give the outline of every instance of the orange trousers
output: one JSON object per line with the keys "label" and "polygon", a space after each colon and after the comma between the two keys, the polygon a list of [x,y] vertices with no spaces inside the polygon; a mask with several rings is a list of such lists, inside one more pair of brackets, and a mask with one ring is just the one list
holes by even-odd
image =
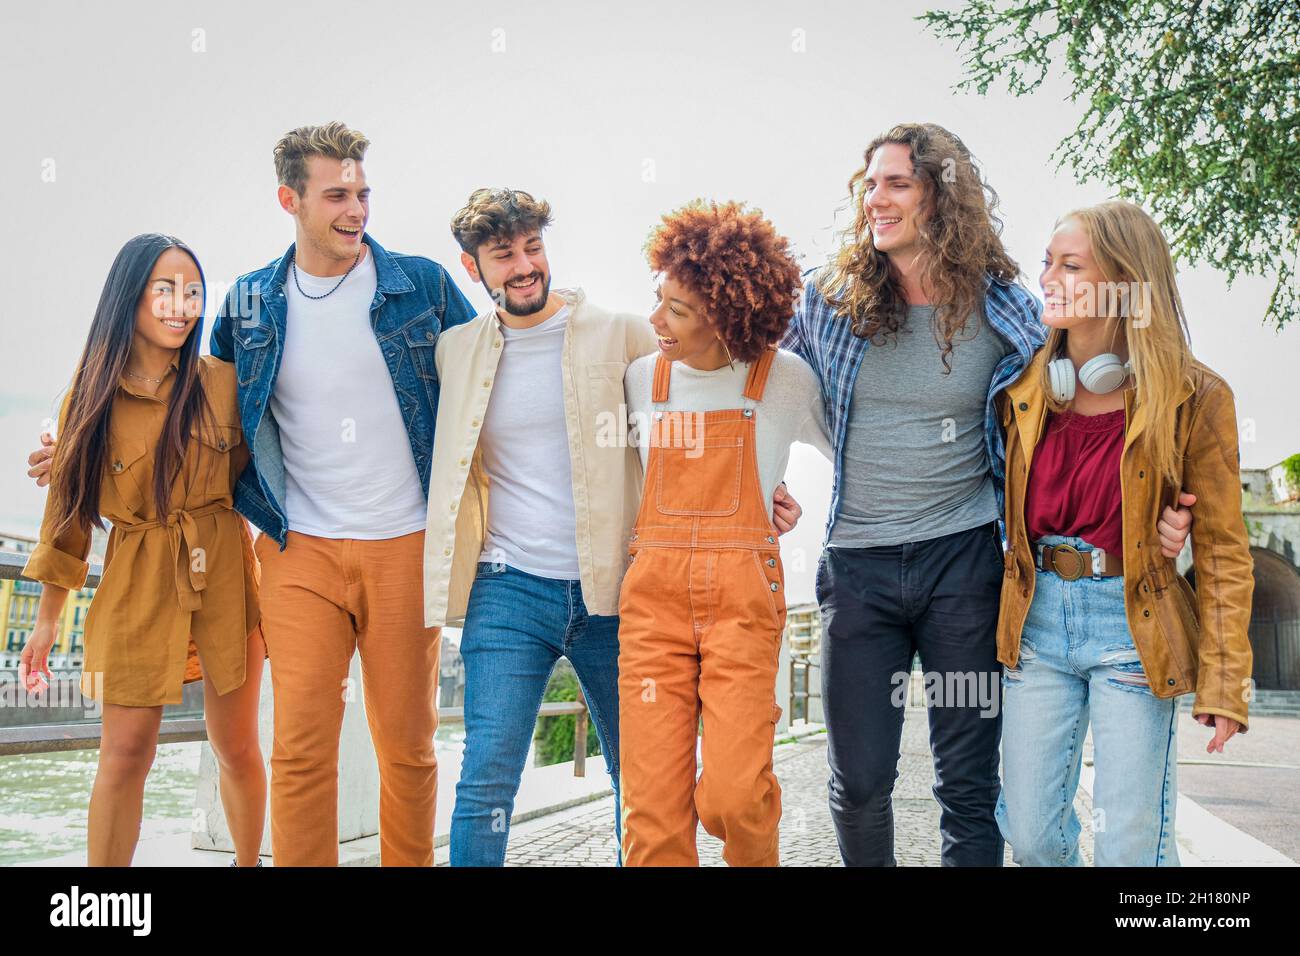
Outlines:
{"label": "orange trousers", "polygon": [[[756,463],[753,403],[742,408],[706,413],[693,420],[656,412],[640,511],[632,537],[632,563],[624,579],[620,600],[620,789],[623,863],[630,866],[697,866],[696,823],[724,842],[723,859],[732,866],[777,866],[780,787],[772,768],[775,728],[781,712],[774,695],[785,612],[783,567]],[[769,351],[752,366],[743,398],[759,402],[773,355]],[[670,365],[661,357],[656,368],[654,402],[667,402]],[[702,723],[702,771],[697,778],[696,743]]]}
{"label": "orange trousers", "polygon": [[345,703],[356,695],[349,685],[349,668],[354,653],[360,651],[365,711],[377,759],[380,782],[380,847],[383,866],[432,866],[437,767],[434,749],[441,631],[423,627],[423,530],[386,540],[327,539],[289,531],[286,551],[264,534],[257,536],[256,552],[261,564],[261,602],[274,699],[274,740],[271,759],[270,811],[273,860],[276,866],[335,866],[338,862],[338,755]]}

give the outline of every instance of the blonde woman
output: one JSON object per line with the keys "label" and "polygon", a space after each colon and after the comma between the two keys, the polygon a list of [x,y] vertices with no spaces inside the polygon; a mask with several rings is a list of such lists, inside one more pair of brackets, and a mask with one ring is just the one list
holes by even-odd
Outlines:
{"label": "blonde woman", "polygon": [[[1247,634],[1253,584],[1251,555],[1240,506],[1236,417],[1232,392],[1222,379],[1192,356],[1171,256],[1157,223],[1132,203],[1113,201],[1071,212],[1059,220],[1049,243],[1041,279],[1047,342],[999,404],[1007,439],[1007,553],[998,630],[998,659],[1004,664],[1003,785],[996,812],[999,825],[1020,865],[1079,865],[1079,822],[1073,810],[1085,737],[1091,724],[1095,773],[1093,796],[1096,865],[1175,866],[1177,697],[1194,692],[1193,717],[1214,732],[1206,751],[1219,751],[1236,732],[1246,730],[1252,656]],[[1196,590],[1177,571],[1152,531],[1164,506],[1175,505],[1183,492],[1195,496],[1192,538]]]}

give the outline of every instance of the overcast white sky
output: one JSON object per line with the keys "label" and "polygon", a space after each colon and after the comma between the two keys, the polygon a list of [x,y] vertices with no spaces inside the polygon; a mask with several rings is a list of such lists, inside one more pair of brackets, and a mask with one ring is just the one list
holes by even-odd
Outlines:
{"label": "overcast white sky", "polygon": [[[175,233],[196,249],[210,283],[228,280],[279,255],[292,239],[292,222],[275,204],[271,147],[287,128],[338,118],[364,132],[373,143],[365,165],[373,194],[370,232],[389,249],[422,253],[446,264],[476,306],[487,307],[486,294],[465,281],[448,228],[449,217],[478,185],[513,185],[549,199],[557,216],[547,244],[556,285],[578,285],[605,307],[648,312],[651,284],[640,247],[659,215],[696,196],[745,200],[762,208],[812,266],[825,260],[849,178],[871,136],[898,121],[927,120],[946,125],[966,140],[1002,197],[1006,242],[1036,291],[1037,264],[1056,215],[1110,195],[1102,185],[1081,186],[1052,168],[1048,157],[1080,116],[1059,76],[1030,98],[952,94],[961,66],[954,50],[921,30],[913,18],[933,3],[796,2],[512,3],[199,2],[73,3],[57,0],[0,11],[0,75],[7,142],[0,159],[10,226],[0,239],[3,377],[0,381],[0,532],[34,533],[45,496],[26,479],[24,458],[70,377],[110,261],[126,238],[145,230]],[[1180,276],[1197,356],[1227,378],[1248,427],[1242,449],[1246,466],[1267,466],[1300,449],[1295,406],[1300,326],[1278,334],[1260,325],[1271,285],[1267,279],[1241,279],[1230,289],[1215,271],[1190,269]],[[790,601],[809,600],[829,495],[830,467],[810,448],[798,446],[787,479],[808,512],[800,529],[785,539]],[[52,158],[56,180],[41,181]]]}

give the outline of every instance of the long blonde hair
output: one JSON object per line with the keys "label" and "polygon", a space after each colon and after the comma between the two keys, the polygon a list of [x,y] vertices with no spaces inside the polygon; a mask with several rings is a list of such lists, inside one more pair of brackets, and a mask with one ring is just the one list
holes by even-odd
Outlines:
{"label": "long blonde hair", "polygon": [[[1133,374],[1136,407],[1146,407],[1150,424],[1138,439],[1146,455],[1165,479],[1177,488],[1181,480],[1181,460],[1176,447],[1175,420],[1178,394],[1189,374],[1193,360],[1184,308],[1176,283],[1175,268],[1168,245],[1157,223],[1140,207],[1127,201],[1113,200],[1067,212],[1056,223],[1074,220],[1089,238],[1093,256],[1106,281],[1119,286],[1119,304],[1127,305],[1109,320],[1115,322],[1115,337],[1126,343]],[[1044,347],[1051,358],[1064,354],[1067,331],[1054,328],[1050,330]],[[1041,383],[1049,408],[1059,412],[1069,406],[1054,399],[1044,362]]]}

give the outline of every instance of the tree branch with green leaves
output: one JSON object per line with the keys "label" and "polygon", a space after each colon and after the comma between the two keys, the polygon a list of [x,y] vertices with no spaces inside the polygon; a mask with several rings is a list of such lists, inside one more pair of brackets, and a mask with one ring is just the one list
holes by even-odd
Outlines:
{"label": "tree branch with green leaves", "polygon": [[1057,146],[1052,157],[1058,168],[1068,166],[1079,181],[1102,181],[1148,209],[1164,226],[1176,255],[1191,262],[1209,264],[1225,273],[1230,284],[1241,274],[1277,277],[1263,320],[1279,329],[1296,318],[1300,300],[1300,108],[1300,0],[1078,0],[1019,2],[968,0],[955,10],[927,12],[918,18],[940,39],[953,41],[963,55],[964,76],[956,88],[983,94],[1000,80],[1015,97],[1034,93],[1052,71],[1063,70],[1072,86],[1070,99],[1087,107],[1075,131]]}

